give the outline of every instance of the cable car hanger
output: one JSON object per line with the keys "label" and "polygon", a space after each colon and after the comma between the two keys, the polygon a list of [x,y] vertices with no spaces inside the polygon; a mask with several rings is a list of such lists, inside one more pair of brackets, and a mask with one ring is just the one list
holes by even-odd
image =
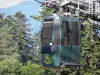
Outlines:
{"label": "cable car hanger", "polygon": [[[75,12],[78,11],[78,13],[84,13],[85,17],[88,15],[88,18],[90,18],[94,16],[96,17],[96,21],[98,18],[100,21],[100,12],[95,13],[97,12],[89,12],[80,8],[80,2],[79,0],[77,4],[74,2],[76,1],[70,0],[66,1],[61,3],[62,2],[56,2],[58,1],[54,0],[47,1],[47,4],[46,2],[42,2],[38,0],[33,0],[36,1],[41,4],[45,6],[50,8],[54,8],[56,10],[52,13],[57,13],[55,14],[59,13],[60,16],[62,13],[65,15],[63,11],[64,10],[69,9],[73,9]],[[76,7],[72,5],[69,4],[71,3],[75,3],[77,6],[78,7]],[[83,6],[81,1],[81,5],[84,7],[86,7],[83,3]],[[69,12],[70,13],[71,13],[71,11]],[[79,16],[81,15],[76,15]],[[81,16],[83,16],[82,14]],[[84,1],[83,2],[84,4]],[[90,6],[89,7],[90,9]],[[65,11],[65,13],[66,13],[66,12]],[[68,13],[68,12],[67,12],[67,13]]]}
{"label": "cable car hanger", "polygon": [[[37,1],[39,3],[49,8],[51,8],[54,9],[53,13],[60,15],[60,16],[67,16],[67,15],[71,16],[72,13],[71,13],[71,11],[70,12],[63,12],[64,10],[66,10],[66,9],[73,9],[76,13],[73,16],[77,16],[78,18],[79,16],[83,16],[85,19],[86,17],[90,19],[88,19],[93,24],[93,22],[94,22],[94,25],[98,28],[100,29],[100,23],[99,22],[100,22],[100,12],[99,13],[96,13],[96,12],[93,13],[93,12],[89,12],[82,9],[79,7],[80,5],[79,5],[80,3],[78,2],[78,4],[76,4],[77,5],[77,7],[75,7],[71,5],[69,3],[73,3],[73,0],[70,0],[67,2],[67,1],[63,2],[62,3],[58,2],[55,0],[55,1],[47,1],[48,3],[45,2],[42,2],[38,0],[34,0],[34,1]],[[85,13],[81,15],[79,13]],[[98,22],[98,24],[95,24],[95,22]],[[85,6],[85,5],[82,5]],[[49,3],[51,3],[49,4]],[[91,8],[89,7],[89,8]],[[94,22],[94,21],[96,21]],[[84,2],[84,1],[83,1]],[[77,11],[77,12],[76,11]],[[77,15],[76,15],[77,14]]]}

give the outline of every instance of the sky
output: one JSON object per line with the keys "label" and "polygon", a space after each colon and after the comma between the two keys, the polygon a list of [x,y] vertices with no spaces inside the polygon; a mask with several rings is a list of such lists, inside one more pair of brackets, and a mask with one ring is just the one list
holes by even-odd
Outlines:
{"label": "sky", "polygon": [[[35,19],[30,18],[31,15],[35,15],[35,16],[40,14],[37,12],[41,10],[40,4],[37,2],[33,0],[0,0],[0,13],[5,13],[5,15],[14,15],[17,11],[21,11],[24,15],[25,14],[28,19],[30,24],[31,24],[30,28],[34,29],[30,32],[33,34],[39,31],[40,31],[41,22],[39,21],[33,20]],[[39,0],[42,1],[44,0]]]}

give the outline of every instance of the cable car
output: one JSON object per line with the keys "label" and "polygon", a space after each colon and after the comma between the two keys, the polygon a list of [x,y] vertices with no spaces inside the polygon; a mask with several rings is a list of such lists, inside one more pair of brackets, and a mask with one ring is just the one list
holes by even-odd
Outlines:
{"label": "cable car", "polygon": [[43,19],[42,23],[41,36],[41,45],[42,61],[42,66],[45,67],[58,67],[62,65],[66,65],[70,64],[71,65],[75,64],[79,64],[81,55],[81,28],[79,20],[77,17],[72,17],[62,16],[56,15],[52,15],[50,16],[44,16]]}

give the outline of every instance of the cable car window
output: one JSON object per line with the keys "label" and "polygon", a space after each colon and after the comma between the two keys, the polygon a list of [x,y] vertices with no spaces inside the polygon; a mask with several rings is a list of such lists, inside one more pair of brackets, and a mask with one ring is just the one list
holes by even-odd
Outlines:
{"label": "cable car window", "polygon": [[79,44],[79,34],[78,23],[76,22],[72,22],[72,45],[78,46]]}
{"label": "cable car window", "polygon": [[44,19],[44,22],[48,22],[53,21],[53,19]]}
{"label": "cable car window", "polygon": [[63,26],[63,31],[64,39],[63,44],[66,45],[70,45],[70,35],[69,26],[69,22],[68,21],[64,21],[62,22]]}
{"label": "cable car window", "polygon": [[52,38],[52,28],[45,28],[47,29],[43,29],[43,38],[49,39]]}
{"label": "cable car window", "polygon": [[51,45],[49,44],[53,41],[50,39],[42,39],[42,44],[45,45]]}
{"label": "cable car window", "polygon": [[53,23],[43,23],[43,28],[52,28]]}
{"label": "cable car window", "polygon": [[50,45],[51,42],[52,44],[52,35],[53,23],[43,23],[42,38],[42,44],[45,45]]}
{"label": "cable car window", "polygon": [[54,31],[54,43],[55,45],[59,45],[60,43],[60,24],[55,24]]}

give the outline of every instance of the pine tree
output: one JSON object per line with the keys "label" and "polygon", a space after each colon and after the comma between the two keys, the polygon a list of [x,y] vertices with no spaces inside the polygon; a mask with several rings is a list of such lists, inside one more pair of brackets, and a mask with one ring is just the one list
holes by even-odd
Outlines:
{"label": "pine tree", "polygon": [[97,45],[100,45],[100,41],[95,34],[95,31],[96,29],[94,25],[92,25],[88,20],[84,22],[85,26],[84,24],[85,27],[83,31],[82,32],[82,62],[81,63],[86,66],[82,67],[81,72],[80,70],[81,74],[86,75],[96,75],[100,74],[99,69],[97,67],[98,59],[100,56],[100,47]]}
{"label": "pine tree", "polygon": [[[28,20],[25,16],[25,15],[20,12],[17,12],[14,16],[8,15],[10,16],[5,16],[4,14],[0,14],[0,27],[1,25],[0,30],[0,60],[2,60],[6,58],[7,57],[11,56],[15,57],[13,56],[17,57],[22,56],[26,57],[26,60],[30,59],[29,58],[28,52],[27,54],[26,51],[27,53],[30,49],[29,44],[31,47],[30,42],[30,40],[31,38],[29,33],[31,29],[27,27],[31,24],[28,23]],[[25,55],[26,53],[27,55],[27,56]]]}
{"label": "pine tree", "polygon": [[0,18],[0,26],[1,24],[0,31],[0,60],[2,60],[8,57],[13,55],[17,55],[18,50],[16,44],[13,39],[13,35],[11,33],[11,24],[9,20],[10,20],[8,17],[8,15],[5,19],[4,17],[1,13],[2,18]]}
{"label": "pine tree", "polygon": [[32,49],[31,36],[31,34],[29,33],[31,30],[31,29],[27,27],[31,24],[28,23],[28,20],[24,14],[22,14],[19,10],[16,14],[15,12],[14,18],[16,21],[15,22],[15,26],[13,27],[14,33],[15,31],[14,36],[14,40],[17,42],[20,54],[23,62],[25,63],[30,60],[32,60],[32,55],[30,50]]}
{"label": "pine tree", "polygon": [[41,52],[40,47],[41,49],[40,44],[40,32],[38,32],[34,34],[32,38],[33,42],[33,61],[37,63],[40,63],[41,61]]}

